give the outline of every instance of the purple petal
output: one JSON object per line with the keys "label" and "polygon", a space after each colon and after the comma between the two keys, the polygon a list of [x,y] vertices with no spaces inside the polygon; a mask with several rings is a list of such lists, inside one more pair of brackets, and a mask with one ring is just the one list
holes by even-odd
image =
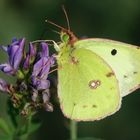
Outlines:
{"label": "purple petal", "polygon": [[41,55],[41,57],[49,57],[49,55],[48,44],[44,42],[42,42],[41,45],[42,50]]}
{"label": "purple petal", "polygon": [[47,79],[50,69],[50,68],[55,62],[53,55],[51,58],[50,57],[46,64],[42,69],[40,73],[41,80],[42,79]]}
{"label": "purple petal", "polygon": [[42,80],[38,81],[36,86],[38,90],[48,89],[50,86],[50,82],[49,81],[44,79],[45,80]]}
{"label": "purple petal", "polygon": [[35,45],[34,47],[32,43],[29,43],[29,53],[31,57],[34,57],[36,54],[36,50]]}
{"label": "purple petal", "polygon": [[13,67],[17,70],[19,66],[19,65],[21,62],[23,55],[25,42],[25,39],[22,39],[19,44],[19,47],[15,54],[14,58]]}
{"label": "purple petal", "polygon": [[25,62],[24,60],[23,68],[27,70],[29,68],[30,64],[30,58],[29,53],[26,57]]}
{"label": "purple petal", "polygon": [[15,74],[15,72],[13,68],[8,64],[1,64],[0,66],[0,70],[7,74],[11,75]]}
{"label": "purple petal", "polygon": [[33,64],[34,57],[35,59],[36,51],[36,50],[32,43],[30,43],[29,46],[29,51],[26,55],[26,58],[23,65],[23,68],[27,70],[29,67],[32,62]]}
{"label": "purple petal", "polygon": [[48,58],[44,57],[43,57],[37,62],[36,62],[33,68],[33,72],[32,75],[37,76],[43,75],[42,74],[41,72],[44,67],[47,67],[47,65],[46,65],[48,61]]}
{"label": "purple petal", "polygon": [[0,91],[7,92],[8,92],[9,84],[5,83],[7,82],[2,79],[0,79]]}
{"label": "purple petal", "polygon": [[8,47],[9,61],[12,67],[17,70],[21,61],[23,54],[25,42],[25,39],[20,39],[20,40],[13,43]]}
{"label": "purple petal", "polygon": [[8,51],[7,49],[8,52],[9,58],[9,62],[13,67],[14,58],[15,54],[17,51],[19,47],[18,45],[13,45],[15,46],[10,45],[12,46],[8,46]]}
{"label": "purple petal", "polygon": [[31,76],[31,80],[33,85],[36,86],[37,85],[37,81],[39,79],[35,76]]}
{"label": "purple petal", "polygon": [[49,81],[45,79],[41,79],[38,77],[32,76],[31,78],[33,86],[37,88],[37,90],[39,90],[46,89],[50,87],[50,82]]}
{"label": "purple petal", "polygon": [[51,61],[51,59],[49,59],[42,68],[41,73],[40,71],[40,75],[41,79],[47,79],[49,71],[50,71]]}

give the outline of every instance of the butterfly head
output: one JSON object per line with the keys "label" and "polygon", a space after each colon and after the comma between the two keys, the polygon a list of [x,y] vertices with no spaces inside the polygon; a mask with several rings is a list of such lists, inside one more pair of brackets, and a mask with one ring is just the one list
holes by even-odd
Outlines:
{"label": "butterfly head", "polygon": [[66,29],[64,30],[62,29],[60,36],[62,42],[66,43],[67,44],[73,45],[78,39],[73,33],[74,32],[70,32],[72,31]]}
{"label": "butterfly head", "polygon": [[67,29],[59,25],[58,25],[51,21],[47,20],[44,20],[47,22],[59,28],[60,30],[61,28],[60,36],[62,43],[64,43],[68,44],[73,45],[78,39],[70,29],[70,28]]}

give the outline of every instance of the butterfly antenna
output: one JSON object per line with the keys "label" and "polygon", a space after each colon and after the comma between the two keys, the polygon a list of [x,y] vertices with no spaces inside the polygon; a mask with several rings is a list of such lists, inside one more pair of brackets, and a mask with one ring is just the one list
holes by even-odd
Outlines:
{"label": "butterfly antenna", "polygon": [[62,5],[62,9],[65,15],[65,17],[67,22],[67,26],[69,31],[72,30],[70,28],[70,24],[69,20],[68,15],[64,6],[65,5]]}
{"label": "butterfly antenna", "polygon": [[65,31],[66,31],[68,30],[62,27],[63,26],[58,25],[53,22],[49,20],[45,20],[45,22],[49,22],[48,23],[57,27]]}

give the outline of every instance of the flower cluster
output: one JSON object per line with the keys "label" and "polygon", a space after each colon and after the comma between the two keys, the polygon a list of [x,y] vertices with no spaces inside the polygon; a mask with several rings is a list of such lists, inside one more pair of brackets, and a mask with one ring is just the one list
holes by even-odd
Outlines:
{"label": "flower cluster", "polygon": [[44,42],[39,43],[29,43],[29,45],[28,52],[25,51],[25,38],[17,40],[18,39],[13,39],[11,44],[7,46],[1,46],[1,50],[2,49],[7,53],[9,58],[7,63],[1,64],[0,65],[0,70],[6,74],[10,75],[15,76],[17,77],[17,81],[14,85],[8,83],[2,79],[0,79],[0,90],[4,92],[6,92],[10,95],[10,99],[14,107],[19,110],[19,113],[26,115],[33,113],[35,113],[38,108],[42,108],[43,107],[48,111],[53,111],[53,109],[52,105],[49,100],[50,98],[49,88],[50,86],[50,82],[48,79],[48,75],[55,62],[55,58],[53,54],[52,56],[49,55],[48,44]]}

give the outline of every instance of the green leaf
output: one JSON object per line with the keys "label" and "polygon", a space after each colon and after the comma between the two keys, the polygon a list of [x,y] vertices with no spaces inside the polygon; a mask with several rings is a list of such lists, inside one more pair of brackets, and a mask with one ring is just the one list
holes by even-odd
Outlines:
{"label": "green leaf", "polygon": [[24,134],[20,136],[20,140],[28,140],[29,136],[40,127],[41,124],[40,123],[34,124],[35,123],[31,124],[30,123],[27,133],[24,133]]}
{"label": "green leaf", "polygon": [[20,140],[27,140],[30,135],[39,128],[41,124],[39,123],[29,123],[29,125],[27,128],[26,124],[21,130],[19,138],[20,136]]}
{"label": "green leaf", "polygon": [[0,140],[13,140],[13,136],[11,135],[6,135],[2,134],[4,135],[1,134],[0,136]]}
{"label": "green leaf", "polygon": [[9,126],[5,120],[1,118],[0,119],[0,129],[4,131],[6,134],[10,135],[12,132]]}

